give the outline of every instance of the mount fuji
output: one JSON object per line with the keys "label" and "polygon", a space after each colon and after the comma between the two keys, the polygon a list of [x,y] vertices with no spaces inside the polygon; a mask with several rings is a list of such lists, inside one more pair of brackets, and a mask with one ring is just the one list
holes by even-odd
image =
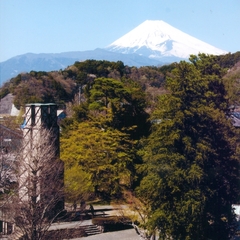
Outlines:
{"label": "mount fuji", "polygon": [[136,53],[143,56],[163,62],[169,62],[178,60],[183,59],[188,59],[191,54],[205,53],[207,54],[220,55],[228,53],[223,50],[219,49],[193,37],[183,32],[160,20],[147,20],[105,48],[106,50],[114,52],[128,54],[132,53]]}
{"label": "mount fuji", "polygon": [[125,65],[138,67],[143,66],[156,66],[170,63],[181,60],[187,60],[190,54],[206,53],[208,54],[219,55],[227,53],[227,52],[212,46],[189,35],[181,31],[162,21],[157,20],[153,21],[147,20],[131,31],[103,49],[98,48],[94,50],[57,53],[39,53],[41,54],[28,53],[17,56],[0,63],[0,86],[6,81],[11,78],[22,72],[27,72],[32,70],[37,71],[50,71],[63,69],[77,61],[83,61],[89,59],[115,61],[122,61]]}

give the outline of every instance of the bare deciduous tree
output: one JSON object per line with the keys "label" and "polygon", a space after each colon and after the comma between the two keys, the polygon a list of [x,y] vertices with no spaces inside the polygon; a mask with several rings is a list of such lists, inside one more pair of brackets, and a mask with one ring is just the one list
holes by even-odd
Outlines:
{"label": "bare deciduous tree", "polygon": [[8,152],[7,148],[1,148],[0,157],[0,193],[3,194],[8,193],[10,190],[12,185],[17,182],[15,171],[16,171],[15,166],[15,160],[16,158],[15,153],[11,152],[12,153]]}
{"label": "bare deciduous tree", "polygon": [[118,209],[117,214],[117,215],[122,217],[123,219],[127,218],[131,219],[132,223],[131,225],[132,225],[141,239],[146,240],[150,240],[155,239],[156,235],[155,236],[155,232],[154,228],[152,231],[147,230],[146,226],[147,224],[149,213],[149,207],[147,203],[145,203],[141,202],[141,200],[134,196],[134,194],[130,191],[125,191],[124,193],[124,197],[126,201],[127,205],[116,205],[115,209]]}
{"label": "bare deciduous tree", "polygon": [[26,240],[38,240],[45,239],[45,236],[50,226],[63,212],[64,207],[63,194],[63,164],[58,157],[58,151],[54,137],[49,130],[41,129],[40,134],[31,139],[32,140],[31,144],[25,144],[19,154],[18,159],[19,180],[18,183],[18,194],[14,195],[9,205],[15,225],[18,230]]}
{"label": "bare deciduous tree", "polygon": [[[0,124],[0,235],[11,234],[12,230],[11,218],[7,212],[7,203],[10,201],[17,183],[16,166],[16,156],[18,152],[18,147],[21,141],[22,137],[17,131],[14,131],[4,125]],[[4,123],[6,122],[8,121],[4,121]]]}

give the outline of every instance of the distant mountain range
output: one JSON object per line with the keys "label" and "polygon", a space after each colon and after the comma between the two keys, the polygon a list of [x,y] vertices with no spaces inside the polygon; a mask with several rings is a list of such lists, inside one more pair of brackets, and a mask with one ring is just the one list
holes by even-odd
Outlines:
{"label": "distant mountain range", "polygon": [[123,61],[125,65],[140,67],[141,66],[155,66],[182,60],[188,59],[189,55],[192,54],[204,53],[218,55],[224,54],[228,52],[216,48],[195,38],[190,36],[162,21],[151,21],[147,20],[134,29],[105,48],[86,51],[79,51],[59,53],[43,53],[39,54],[29,53],[17,56],[0,63],[0,83],[2,84],[11,78],[22,72],[28,72],[32,70],[37,71],[50,71],[64,69],[68,66],[72,65],[76,61],[83,61],[89,59],[115,61]]}
{"label": "distant mountain range", "polygon": [[54,54],[52,53],[45,53],[39,54],[29,53],[17,56],[10,59],[6,61],[0,63],[0,80],[1,84],[2,84],[11,78],[22,72],[28,72],[32,70],[37,71],[50,71],[64,69],[69,66],[74,64],[77,61],[83,61],[89,59],[101,60],[116,61],[123,61],[125,65],[134,66],[138,67],[141,66],[145,66],[160,65],[165,63],[157,60],[151,59],[147,57],[136,54],[128,54],[116,53],[102,49],[98,48],[98,49],[86,51],[67,52]]}

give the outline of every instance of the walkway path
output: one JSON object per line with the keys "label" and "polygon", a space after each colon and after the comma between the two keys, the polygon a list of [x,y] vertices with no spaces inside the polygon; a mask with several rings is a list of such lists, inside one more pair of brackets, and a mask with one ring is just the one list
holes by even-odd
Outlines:
{"label": "walkway path", "polygon": [[[126,229],[128,230],[124,230],[112,232],[108,232],[90,236],[86,237],[76,238],[70,240],[121,240],[141,240],[140,236],[136,233],[135,229]],[[91,219],[87,220],[70,222],[66,222],[54,223],[50,228],[50,230],[64,229],[69,228],[77,228],[81,226],[89,225],[93,224]],[[118,211],[119,212],[117,208],[109,205],[94,205],[94,209],[100,212],[103,210],[106,216],[118,215]]]}
{"label": "walkway path", "polygon": [[86,237],[70,239],[73,240],[141,240],[140,236],[138,235],[134,229],[129,229],[127,230],[117,231],[113,232],[109,232],[96,235]]}

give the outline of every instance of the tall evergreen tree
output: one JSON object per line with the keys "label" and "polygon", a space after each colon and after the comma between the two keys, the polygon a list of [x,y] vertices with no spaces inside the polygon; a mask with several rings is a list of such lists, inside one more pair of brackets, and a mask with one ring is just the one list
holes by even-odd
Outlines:
{"label": "tall evergreen tree", "polygon": [[147,134],[149,128],[147,120],[149,116],[145,111],[146,103],[145,95],[139,85],[130,80],[126,81],[121,81],[110,78],[96,78],[90,90],[89,97],[89,109],[95,112],[104,113],[109,116],[111,115],[111,120],[109,121],[109,125],[114,128],[127,133],[134,139],[138,139],[142,136]]}
{"label": "tall evergreen tree", "polygon": [[160,239],[201,239],[227,239],[231,236],[233,229],[234,215],[231,205],[236,202],[239,195],[239,163],[235,156],[236,146],[234,129],[226,115],[227,103],[225,89],[221,79],[223,74],[219,66],[214,63],[214,57],[202,55],[190,57],[190,62],[180,62],[167,81],[168,94],[161,96],[158,108],[153,115],[154,122],[159,123],[153,125],[152,132],[147,141],[144,151],[144,158],[146,165],[146,174],[141,183],[139,190],[140,195],[151,207],[148,224],[150,230],[159,229]]}

